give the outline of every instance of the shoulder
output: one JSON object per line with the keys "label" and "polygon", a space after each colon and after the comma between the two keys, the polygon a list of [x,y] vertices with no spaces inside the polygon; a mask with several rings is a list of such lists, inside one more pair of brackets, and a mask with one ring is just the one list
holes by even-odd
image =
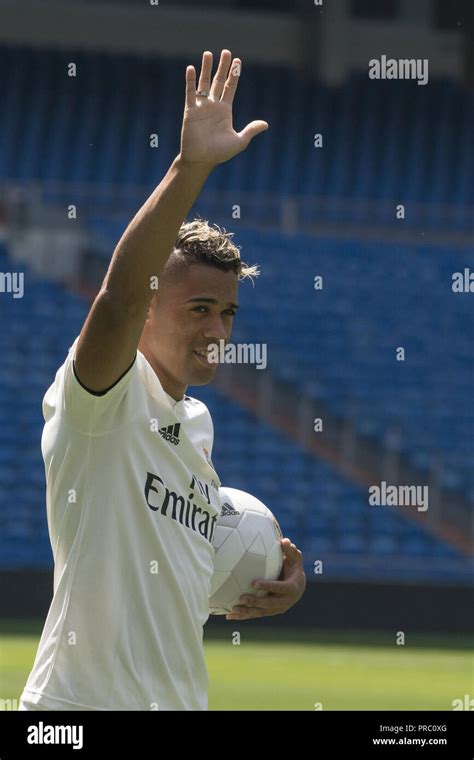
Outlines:
{"label": "shoulder", "polygon": [[184,404],[186,417],[203,428],[213,437],[214,429],[211,414],[206,404],[200,400],[186,394],[184,397]]}
{"label": "shoulder", "polygon": [[185,404],[187,409],[195,414],[207,414],[210,418],[210,413],[208,408],[205,403],[194,397],[185,394],[184,397]]}

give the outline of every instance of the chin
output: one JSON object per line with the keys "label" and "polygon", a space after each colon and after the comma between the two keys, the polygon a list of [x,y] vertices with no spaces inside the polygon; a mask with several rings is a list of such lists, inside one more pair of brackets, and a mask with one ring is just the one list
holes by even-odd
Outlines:
{"label": "chin", "polygon": [[216,369],[211,369],[207,370],[203,368],[203,371],[198,373],[194,372],[187,385],[194,386],[200,386],[208,384],[213,381],[214,377],[215,377]]}

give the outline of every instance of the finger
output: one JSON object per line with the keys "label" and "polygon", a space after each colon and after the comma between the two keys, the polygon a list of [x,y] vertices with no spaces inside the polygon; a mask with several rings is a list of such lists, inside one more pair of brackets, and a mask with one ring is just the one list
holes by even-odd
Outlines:
{"label": "finger", "polygon": [[204,51],[202,59],[201,71],[199,80],[198,91],[204,91],[209,93],[210,89],[213,58],[213,54],[209,51]]}
{"label": "finger", "polygon": [[241,620],[259,617],[262,617],[266,615],[273,614],[258,608],[240,607],[234,607],[231,613],[226,614],[226,619],[231,620]]}
{"label": "finger", "polygon": [[242,63],[239,58],[234,58],[230,67],[225,84],[221,100],[231,105],[234,99],[241,71]]}
{"label": "finger", "polygon": [[302,558],[302,554],[300,550],[288,539],[286,538],[281,540],[281,547],[284,554],[292,563],[296,562]]}
{"label": "finger", "polygon": [[[264,590],[279,595],[284,594],[288,592],[288,588],[284,586],[288,583],[286,581],[282,581],[258,580],[251,585],[260,590]],[[266,599],[263,596],[262,599]]]}
{"label": "finger", "polygon": [[242,130],[238,134],[241,139],[243,143],[243,148],[246,148],[249,143],[255,136],[269,128],[269,126],[267,122],[260,120],[255,121],[251,122]]}
{"label": "finger", "polygon": [[185,106],[189,108],[195,105],[196,101],[196,74],[194,66],[187,66],[186,71],[186,85]]}
{"label": "finger", "polygon": [[271,609],[275,604],[275,600],[273,597],[263,596],[248,595],[240,597],[239,602],[239,607],[243,607],[245,608],[252,607],[256,607],[262,609]]}
{"label": "finger", "polygon": [[232,57],[231,52],[226,49],[222,50],[218,68],[213,80],[210,92],[211,96],[218,100],[220,100],[227,77]]}

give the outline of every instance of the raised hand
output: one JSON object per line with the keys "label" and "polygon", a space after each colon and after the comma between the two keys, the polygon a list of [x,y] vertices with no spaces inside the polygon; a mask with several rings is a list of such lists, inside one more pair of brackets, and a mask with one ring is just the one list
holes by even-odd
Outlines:
{"label": "raised hand", "polygon": [[188,66],[186,70],[186,95],[184,115],[181,136],[181,144],[180,159],[188,163],[204,164],[211,167],[227,161],[245,149],[252,138],[269,127],[268,123],[261,120],[252,121],[239,133],[234,130],[232,120],[232,105],[240,76],[242,64],[239,58],[232,59],[230,50],[222,50],[217,71],[211,83],[213,56],[209,50],[203,53],[199,84],[196,91],[196,74],[194,66]]}

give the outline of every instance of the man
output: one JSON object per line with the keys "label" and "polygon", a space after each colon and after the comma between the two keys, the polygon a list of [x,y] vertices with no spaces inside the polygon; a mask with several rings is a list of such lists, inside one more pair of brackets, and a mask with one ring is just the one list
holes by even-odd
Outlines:
{"label": "man", "polygon": [[[238,134],[232,129],[232,104],[242,63],[224,49],[211,86],[212,53],[204,52],[197,93],[193,66],[186,70],[186,98],[180,152],[162,181],[132,221],[117,246],[105,278],[84,325],[42,403],[46,422],[42,442],[46,470],[48,523],[55,563],[54,594],[31,673],[22,695],[20,709],[99,710],[207,709],[207,677],[203,649],[203,627],[208,617],[208,598],[213,567],[212,535],[220,509],[218,490],[220,481],[212,465],[213,426],[206,405],[185,395],[187,386],[210,383],[217,368],[205,356],[210,345],[229,340],[237,302],[238,279],[258,273],[243,263],[229,236],[201,221],[182,224],[212,168],[242,151],[253,137],[268,127],[266,122],[254,121]],[[230,617],[240,619],[283,613],[301,597],[305,584],[301,552],[287,539],[283,539],[284,565],[279,581],[262,583],[270,596],[245,595]]]}

